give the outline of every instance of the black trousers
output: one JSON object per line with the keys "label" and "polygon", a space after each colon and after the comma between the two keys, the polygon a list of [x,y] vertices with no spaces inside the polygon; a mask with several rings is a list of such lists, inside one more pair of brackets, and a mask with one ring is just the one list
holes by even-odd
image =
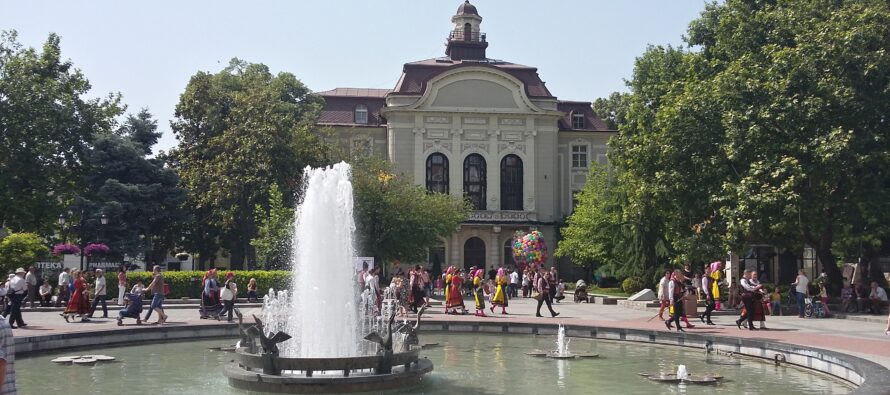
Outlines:
{"label": "black trousers", "polygon": [[707,322],[711,322],[711,315],[714,310],[716,306],[716,302],[712,296],[709,293],[706,298],[706,307],[702,318]]}
{"label": "black trousers", "polygon": [[748,328],[754,328],[753,321],[754,293],[750,292],[744,292],[741,297],[743,305],[744,305],[745,311],[740,317],[737,321],[737,323],[741,323],[747,320],[747,324]]}
{"label": "black trousers", "polygon": [[99,303],[101,303],[103,311],[103,319],[108,317],[107,311],[106,300],[106,295],[96,295],[93,300],[90,311],[87,317],[92,317],[97,308]]}
{"label": "black trousers", "polygon": [[222,311],[220,312],[219,316],[222,317],[227,314],[227,318],[228,322],[233,320],[233,315],[235,300],[230,300],[232,301],[223,301],[223,305],[224,307]]}
{"label": "black trousers", "polygon": [[555,315],[556,313],[552,308],[552,300],[551,293],[547,292],[543,292],[545,293],[541,293],[541,298],[538,302],[537,307],[537,315],[540,315],[540,311],[543,304],[546,303],[547,307],[552,315]]}
{"label": "black trousers", "polygon": [[26,296],[23,292],[22,294],[15,294],[9,295],[10,301],[10,311],[8,319],[11,327],[16,325],[20,326],[25,325],[22,315],[21,310],[22,302]]}
{"label": "black trousers", "polygon": [[669,323],[674,321],[679,329],[681,327],[680,318],[685,314],[683,297],[675,297],[672,305],[673,313],[668,321]]}
{"label": "black trousers", "polygon": [[417,312],[418,308],[424,305],[425,301],[425,294],[422,288],[416,287],[412,289],[413,298],[413,302],[411,306],[413,312]]}

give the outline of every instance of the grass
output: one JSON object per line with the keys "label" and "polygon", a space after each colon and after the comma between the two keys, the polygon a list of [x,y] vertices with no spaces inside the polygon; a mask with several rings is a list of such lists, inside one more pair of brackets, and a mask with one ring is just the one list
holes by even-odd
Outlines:
{"label": "grass", "polygon": [[623,291],[619,288],[607,288],[589,287],[588,290],[588,294],[597,294],[613,296],[620,297],[628,297],[632,295],[632,294]]}

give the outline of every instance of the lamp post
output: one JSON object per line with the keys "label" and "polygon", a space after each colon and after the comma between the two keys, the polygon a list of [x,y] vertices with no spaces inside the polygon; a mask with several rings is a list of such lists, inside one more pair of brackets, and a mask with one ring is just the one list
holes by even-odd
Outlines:
{"label": "lamp post", "polygon": [[[80,270],[84,271],[84,247],[85,249],[83,231],[86,219],[85,211],[81,207],[80,214],[80,218],[78,226],[78,248],[80,248]],[[60,214],[58,218],[58,222],[63,231],[63,239],[67,240],[66,233],[64,230],[64,226],[66,222],[66,218],[64,214]],[[109,219],[107,215],[103,213],[100,217],[100,222],[103,227],[108,224]]]}

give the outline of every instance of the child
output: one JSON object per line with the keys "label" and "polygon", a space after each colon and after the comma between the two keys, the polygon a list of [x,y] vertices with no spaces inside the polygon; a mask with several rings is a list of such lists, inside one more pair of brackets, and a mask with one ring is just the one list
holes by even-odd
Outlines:
{"label": "child", "polygon": [[854,296],[854,291],[852,286],[846,278],[844,280],[844,286],[841,291],[842,304],[841,309],[842,312],[846,313],[850,312],[851,307],[853,307],[852,304],[855,299]]}
{"label": "child", "polygon": [[703,298],[702,285],[702,276],[697,273],[694,275],[693,284],[695,288],[695,289],[697,300],[697,301],[701,301],[705,298]]}
{"label": "child", "polygon": [[782,315],[781,306],[781,299],[782,297],[777,286],[770,295],[770,315]]}

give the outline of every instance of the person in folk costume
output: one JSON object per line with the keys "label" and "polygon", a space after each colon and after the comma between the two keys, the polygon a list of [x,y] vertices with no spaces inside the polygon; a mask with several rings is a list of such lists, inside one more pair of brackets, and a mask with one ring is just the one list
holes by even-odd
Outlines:
{"label": "person in folk costume", "polygon": [[676,322],[677,327],[677,331],[684,331],[681,326],[680,321],[680,317],[685,316],[684,309],[683,297],[685,293],[685,288],[684,283],[685,277],[679,269],[676,269],[673,274],[671,280],[668,285],[668,295],[671,306],[671,318],[664,322],[669,331],[673,329],[671,322]]}
{"label": "person in folk costume", "polygon": [[722,262],[716,261],[711,263],[709,276],[712,281],[710,281],[711,298],[713,298],[715,305],[714,310],[720,310],[720,301],[721,295],[720,291],[719,282],[721,278],[722,268]]}
{"label": "person in folk costume", "polygon": [[769,298],[765,297],[767,294],[766,290],[759,281],[757,272],[753,271],[750,276],[749,280],[751,284],[757,287],[761,287],[755,292],[754,299],[753,312],[752,321],[759,321],[759,329],[767,329],[765,322],[766,311],[768,307]]}
{"label": "person in folk costume", "polygon": [[70,322],[68,318],[74,318],[75,315],[80,315],[82,323],[90,321],[86,316],[90,309],[89,298],[86,291],[88,287],[87,283],[80,270],[75,270],[72,277],[74,280],[74,290],[67,307],[61,315],[65,320],[66,322]]}
{"label": "person in folk costume", "polygon": [[751,281],[754,271],[746,270],[740,282],[742,293],[741,297],[744,307],[740,316],[736,323],[738,328],[741,329],[743,322],[747,321],[747,326],[749,330],[755,330],[753,323],[756,317],[755,305],[761,305],[760,300],[756,298],[758,294],[762,296],[760,292],[763,286]]}
{"label": "person in folk costume", "polygon": [[499,268],[496,275],[495,284],[496,288],[493,296],[491,300],[491,311],[493,314],[495,306],[502,306],[502,314],[508,314],[505,309],[508,305],[508,299],[506,295],[506,288],[509,283],[509,280],[505,272],[504,268]]}
{"label": "person in folk costume", "polygon": [[473,291],[475,302],[476,313],[474,314],[477,316],[484,317],[486,316],[484,312],[485,306],[484,289],[483,291],[484,281],[483,279],[484,273],[482,269],[477,269],[474,274],[472,278],[473,284]]}
{"label": "person in folk costume", "polygon": [[451,314],[458,314],[458,308],[460,308],[462,312],[465,310],[461,289],[463,281],[460,270],[453,266],[451,266],[446,277],[446,304],[445,302],[446,313]]}
{"label": "person in folk costume", "polygon": [[706,303],[706,307],[704,313],[700,317],[701,321],[709,325],[715,325],[710,318],[715,307],[715,301],[712,290],[711,282],[714,281],[710,275],[712,268],[705,266],[705,272],[701,279],[701,290],[704,295]]}
{"label": "person in folk costume", "polygon": [[444,293],[445,301],[444,305],[446,314],[449,312],[450,294],[452,276],[455,268],[454,266],[449,266],[446,271],[442,276],[444,285]]}
{"label": "person in folk costume", "polygon": [[408,309],[410,305],[408,288],[404,281],[404,277],[393,277],[391,281],[390,287],[394,288],[397,302],[399,307],[399,317],[407,317],[408,313]]}

